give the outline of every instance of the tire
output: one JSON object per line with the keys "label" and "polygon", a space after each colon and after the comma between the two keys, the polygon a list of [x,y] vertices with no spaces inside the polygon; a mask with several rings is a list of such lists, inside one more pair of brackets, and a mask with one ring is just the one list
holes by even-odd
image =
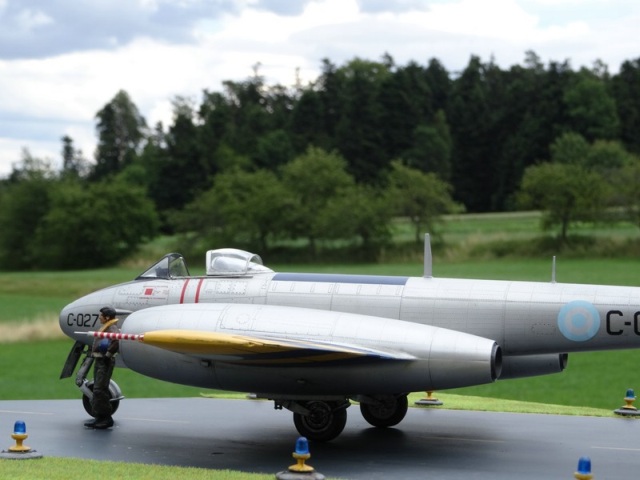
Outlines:
{"label": "tire", "polygon": [[[88,396],[83,394],[82,399],[83,406],[85,410],[88,414],[92,416],[92,410],[91,401]],[[119,406],[120,400],[113,400],[114,396],[110,388],[110,392],[112,411],[112,416],[116,412]],[[93,381],[88,383],[87,387],[92,391],[94,386]]]}
{"label": "tire", "polygon": [[301,435],[312,441],[323,442],[327,442],[337,437],[344,430],[347,419],[346,407],[340,405],[334,402],[315,401],[311,401],[306,403],[305,407],[310,410],[310,415],[303,415],[295,412],[293,416],[295,427]]}
{"label": "tire", "polygon": [[404,418],[408,409],[408,400],[407,395],[394,396],[388,395],[376,397],[374,397],[382,403],[375,403],[377,404],[360,403],[360,409],[363,417],[367,422],[373,426],[382,428],[394,426],[401,422]]}

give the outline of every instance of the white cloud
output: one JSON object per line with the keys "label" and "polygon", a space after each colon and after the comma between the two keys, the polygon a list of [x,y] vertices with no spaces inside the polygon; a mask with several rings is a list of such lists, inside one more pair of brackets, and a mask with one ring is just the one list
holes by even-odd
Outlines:
{"label": "white cloud", "polygon": [[491,2],[481,2],[470,0],[462,0],[457,2],[434,4],[429,12],[420,15],[404,14],[403,21],[409,21],[413,18],[420,18],[426,28],[449,33],[483,37],[509,39],[513,40],[523,38],[536,30],[538,20],[536,16],[525,11],[513,0],[495,0]]}
{"label": "white cloud", "polygon": [[45,25],[53,23],[53,19],[45,13],[40,10],[22,9],[16,16],[16,23],[19,29],[25,31],[31,31]]}
{"label": "white cloud", "polygon": [[[571,59],[571,67],[589,66],[600,57],[615,72],[622,61],[639,58],[635,33],[640,22],[640,3],[628,1],[580,0],[554,0],[496,0],[488,3],[475,0],[397,0],[313,0],[294,4],[275,0],[222,0],[214,4],[201,0],[92,1],[88,24],[71,22],[63,15],[73,7],[88,8],[84,2],[32,0],[0,0],[0,42],[18,44],[21,36],[2,26],[22,8],[24,28],[47,31],[45,36],[28,37],[32,42],[27,59],[14,52],[0,60],[0,176],[9,172],[12,164],[20,159],[20,148],[27,145],[34,155],[59,158],[61,136],[68,133],[88,158],[92,158],[95,145],[94,115],[121,89],[127,91],[151,127],[159,120],[171,124],[171,98],[182,95],[200,102],[202,89],[221,91],[223,80],[243,81],[253,74],[252,67],[259,64],[259,72],[269,84],[293,85],[297,68],[304,83],[317,78],[324,57],[338,66],[355,57],[378,61],[387,52],[400,64],[413,60],[424,64],[431,58],[438,58],[451,73],[463,69],[472,54],[487,62],[492,57],[504,69],[523,61],[526,50],[534,50],[544,61]],[[56,47],[47,51],[49,41]]]}

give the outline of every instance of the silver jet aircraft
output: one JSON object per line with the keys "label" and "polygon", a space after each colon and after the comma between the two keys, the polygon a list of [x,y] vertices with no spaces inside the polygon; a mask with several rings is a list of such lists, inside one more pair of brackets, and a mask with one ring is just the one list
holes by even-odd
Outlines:
{"label": "silver jet aircraft", "polygon": [[[569,352],[640,348],[640,288],[632,287],[533,282],[432,278],[429,241],[425,243],[425,275],[418,277],[290,273],[278,273],[264,266],[259,256],[236,249],[210,250],[206,255],[206,275],[191,276],[182,255],[170,253],[132,281],[93,292],[65,306],[58,319],[63,332],[75,341],[60,378],[71,376],[81,355],[87,351],[95,336],[120,339],[118,365],[160,380],[198,387],[251,393],[274,401],[275,408],[291,410],[298,433],[314,441],[329,441],[344,430],[350,400],[356,401],[365,420],[376,427],[396,426],[404,417],[408,407],[407,394],[490,383],[496,380],[555,373],[565,369]],[[117,309],[121,334],[99,333],[98,310],[107,304]],[[84,379],[87,368],[81,368],[75,380],[82,390],[85,409],[90,412],[91,383]],[[110,388],[114,409],[123,395],[114,381]]]}

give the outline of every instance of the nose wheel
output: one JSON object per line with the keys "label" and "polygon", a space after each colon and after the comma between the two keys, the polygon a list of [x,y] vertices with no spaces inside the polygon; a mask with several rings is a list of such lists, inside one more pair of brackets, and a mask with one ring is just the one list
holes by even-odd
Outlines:
{"label": "nose wheel", "polygon": [[337,437],[343,430],[346,424],[347,416],[346,409],[349,405],[349,402],[340,403],[336,402],[314,401],[310,401],[303,405],[308,410],[309,414],[294,413],[293,417],[295,427],[301,435],[312,441],[325,442],[329,441]]}
{"label": "nose wheel", "polygon": [[[112,410],[112,414],[115,414],[119,406],[120,402],[124,397],[121,393],[119,386],[111,379],[109,387],[109,393]],[[93,395],[94,382],[92,381],[85,384],[82,389],[83,393],[82,400],[83,406],[86,412],[90,415],[92,415],[92,407],[91,402]]]}

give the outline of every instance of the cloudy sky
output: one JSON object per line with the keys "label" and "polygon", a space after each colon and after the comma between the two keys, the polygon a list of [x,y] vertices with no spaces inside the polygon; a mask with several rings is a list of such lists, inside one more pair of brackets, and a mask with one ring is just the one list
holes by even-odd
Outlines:
{"label": "cloudy sky", "polygon": [[485,61],[493,60],[503,68],[522,63],[527,49],[536,52],[544,63],[569,59],[573,68],[589,67],[599,58],[615,73],[623,61],[640,58],[637,30],[640,23],[640,3],[636,0],[87,0],[0,0],[0,176],[7,175],[25,147],[34,155],[60,163],[61,137],[69,134],[87,158],[92,159],[95,147],[95,115],[121,88],[127,91],[150,126],[160,121],[171,123],[171,99],[180,94],[200,102],[202,89],[220,92],[222,80],[244,80],[253,74],[255,65],[268,84],[293,85],[297,68],[303,82],[316,79],[323,57],[339,66],[355,57],[378,61],[387,51],[399,66],[413,60],[423,64],[435,57],[451,72],[463,69],[473,54]]}

